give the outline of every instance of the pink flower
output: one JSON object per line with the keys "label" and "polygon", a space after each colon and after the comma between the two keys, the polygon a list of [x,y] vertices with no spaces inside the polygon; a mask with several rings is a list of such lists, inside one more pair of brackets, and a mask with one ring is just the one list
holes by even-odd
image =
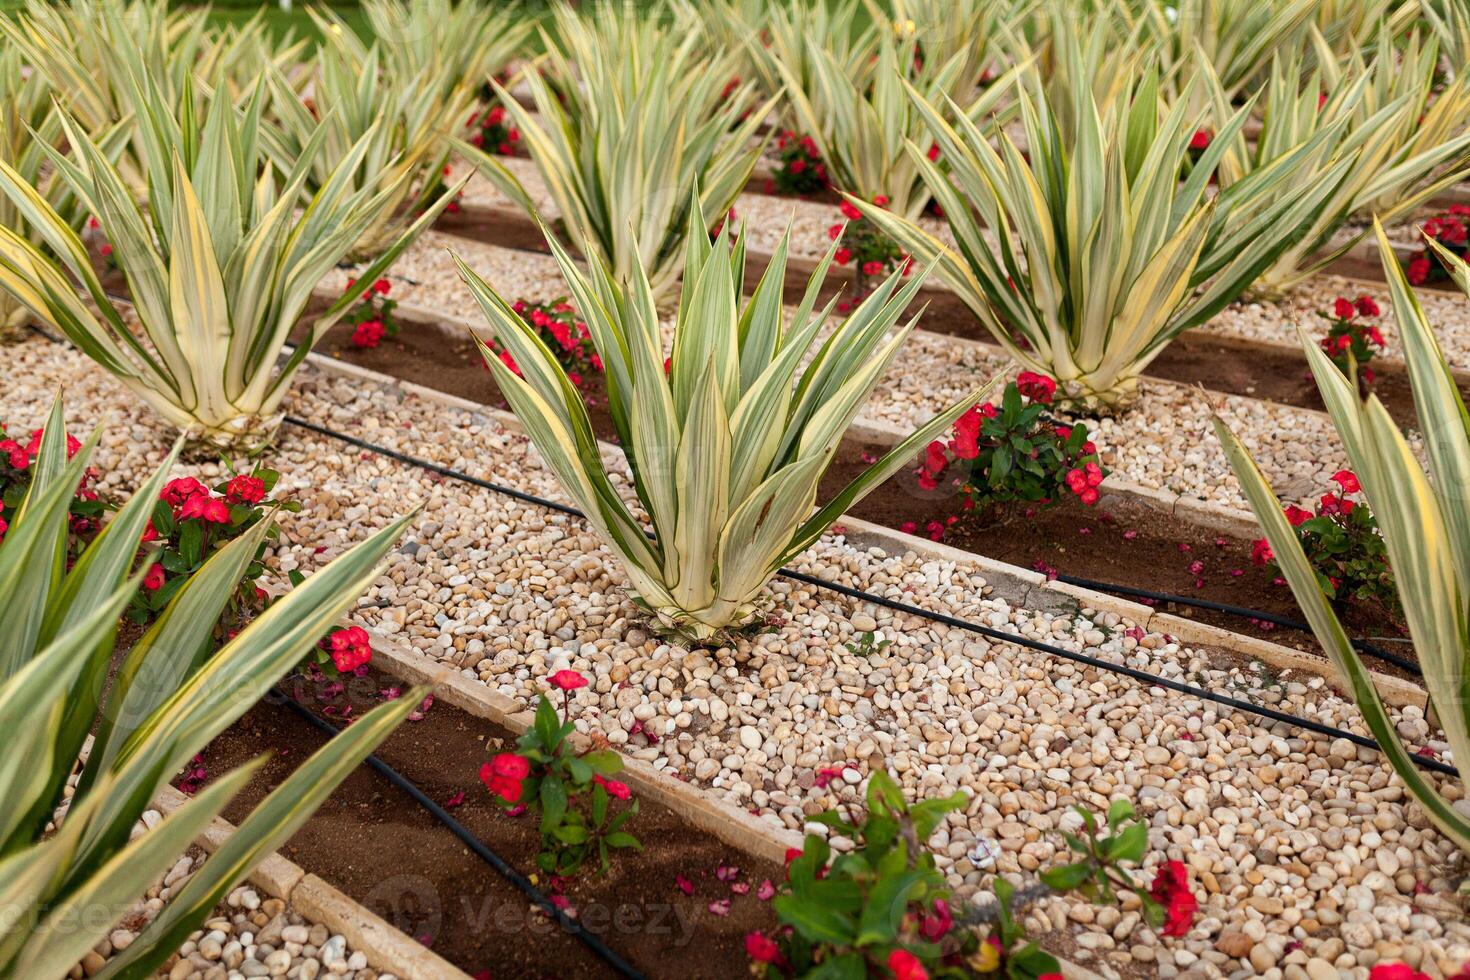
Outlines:
{"label": "pink flower", "polygon": [[890,971],[894,974],[895,980],[928,980],[929,976],[921,961],[911,953],[903,949],[894,949],[888,958],[887,965]]}
{"label": "pink flower", "polygon": [[763,879],[757,888],[757,898],[762,901],[768,901],[773,898],[776,892],[774,884],[768,879]]}
{"label": "pink flower", "polygon": [[693,895],[693,883],[687,878],[682,875],[675,875],[675,881],[676,887],[686,895]]}
{"label": "pink flower", "polygon": [[565,691],[574,690],[586,686],[590,683],[587,678],[578,672],[568,669],[558,671],[550,676],[549,681],[556,688]]}
{"label": "pink flower", "polygon": [[731,900],[727,899],[720,899],[710,903],[708,909],[711,914],[722,917],[729,914],[731,907]]}

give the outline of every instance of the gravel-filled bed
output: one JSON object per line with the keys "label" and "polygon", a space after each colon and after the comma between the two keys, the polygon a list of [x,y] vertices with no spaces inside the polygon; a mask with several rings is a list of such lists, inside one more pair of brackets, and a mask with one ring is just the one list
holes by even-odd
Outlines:
{"label": "gravel-filled bed", "polygon": [[[1248,507],[1210,426],[1211,397],[1245,441],[1282,498],[1297,502],[1315,497],[1346,461],[1330,421],[1321,413],[1238,395],[1208,396],[1191,387],[1160,380],[1144,380],[1138,405],[1120,416],[1094,423],[1105,463],[1120,480],[1242,510]],[[441,310],[476,321],[481,317],[446,252],[451,247],[506,297],[543,300],[559,295],[562,285],[554,261],[545,256],[502,248],[430,231],[405,253],[391,272],[395,297],[423,308]],[[1008,359],[997,347],[920,329],[916,333],[864,408],[858,422],[902,429],[914,427],[989,376],[1009,369]],[[333,289],[345,287],[347,273],[339,269],[327,282]]]}
{"label": "gravel-filled bed", "polygon": [[[973,802],[937,834],[943,869],[962,894],[976,890],[993,864],[1008,874],[1045,866],[1056,854],[1055,830],[1071,801],[1099,807],[1119,794],[1136,800],[1158,849],[1191,865],[1204,912],[1186,939],[1161,943],[1139,926],[1136,913],[1052,901],[1032,917],[1035,927],[1074,930],[1077,959],[1095,967],[1172,976],[1185,967],[1213,976],[1296,964],[1316,976],[1335,967],[1356,971],[1388,956],[1447,969],[1470,957],[1470,933],[1450,893],[1459,879],[1454,847],[1433,831],[1374,752],[1275,726],[1096,671],[779,580],[770,589],[778,628],[736,648],[707,652],[665,645],[639,625],[618,568],[590,531],[573,520],[287,427],[272,457],[304,504],[271,562],[275,572],[316,566],[417,501],[425,509],[356,614],[363,621],[529,705],[547,671],[570,666],[595,678],[578,696],[578,720],[620,747],[791,828],[825,806],[858,802],[864,774],[881,763],[894,771],[913,795],[969,789]],[[1320,680],[1269,676],[1245,664],[1233,667],[1109,614],[1049,614],[1014,608],[987,594],[982,573],[970,564],[859,549],[829,535],[794,564],[805,571],[1170,676],[1256,698],[1327,723],[1355,728],[1357,713]],[[535,493],[561,496],[524,438],[483,417],[307,366],[285,406],[293,414]],[[161,458],[169,439],[123,389],[72,349],[34,337],[7,350],[1,411],[16,426],[36,425],[57,387],[65,386],[71,423],[80,428],[109,417],[97,459],[106,488],[128,487]],[[1409,707],[1396,718],[1411,743],[1440,749],[1420,711]],[[877,630],[893,643],[867,657],[848,648],[858,630]],[[845,778],[818,787],[817,767],[846,766]]]}

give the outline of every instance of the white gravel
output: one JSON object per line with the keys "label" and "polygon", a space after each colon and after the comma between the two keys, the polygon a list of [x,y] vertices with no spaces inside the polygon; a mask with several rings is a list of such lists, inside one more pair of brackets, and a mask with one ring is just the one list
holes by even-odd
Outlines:
{"label": "white gravel", "polygon": [[[1030,916],[1032,927],[1074,931],[1079,960],[1099,970],[1206,976],[1366,974],[1368,965],[1392,957],[1448,972],[1470,957],[1470,933],[1452,893],[1460,857],[1427,823],[1377,756],[1340,741],[1300,735],[1184,697],[778,580],[769,590],[779,629],[726,650],[692,651],[662,643],[640,627],[616,563],[580,523],[288,428],[272,457],[304,504],[270,563],[275,572],[316,566],[417,500],[426,507],[357,612],[361,620],[529,705],[549,671],[570,666],[594,678],[577,696],[579,724],[627,750],[790,828],[827,806],[858,806],[865,774],[880,763],[893,769],[911,795],[970,790],[973,802],[938,832],[942,869],[962,895],[982,886],[993,844],[999,871],[1018,876],[1057,857],[1056,827],[1071,802],[1099,808],[1118,795],[1132,798],[1148,823],[1153,849],[1189,863],[1203,913],[1185,940],[1158,940],[1130,909],[1098,910],[1054,900]],[[1232,667],[1105,613],[1050,614],[1015,608],[987,594],[982,573],[972,565],[856,548],[839,536],[828,536],[795,563],[804,570],[1099,656],[1260,700],[1359,731],[1358,715],[1323,683]],[[306,367],[287,402],[287,411],[433,460],[550,496],[561,496],[525,439],[491,420]],[[79,428],[111,414],[98,457],[107,487],[127,486],[161,456],[167,439],[112,380],[68,349],[35,338],[8,350],[0,415],[22,426],[36,424],[56,387],[66,384],[70,417]],[[847,649],[857,629],[878,629],[893,644],[867,658]],[[1409,708],[1396,721],[1413,746],[1434,738],[1418,709]],[[819,789],[815,769],[844,764],[857,774]],[[629,733],[635,723],[663,737],[656,745]],[[620,460],[608,459],[610,471],[625,482]],[[1458,801],[1460,787],[1446,782],[1441,791]]]}

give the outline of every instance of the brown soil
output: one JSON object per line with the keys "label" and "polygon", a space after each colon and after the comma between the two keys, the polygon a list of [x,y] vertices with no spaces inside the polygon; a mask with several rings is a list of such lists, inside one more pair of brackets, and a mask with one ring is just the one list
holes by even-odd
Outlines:
{"label": "brown soil", "polygon": [[[1286,586],[1276,586],[1263,568],[1251,564],[1251,541],[1211,534],[1190,523],[1117,498],[1108,498],[1107,512],[1069,500],[1042,508],[1017,507],[986,517],[970,514],[945,532],[945,543],[1026,568],[1049,568],[1066,575],[1244,607],[1300,621],[1302,616]],[[388,375],[501,408],[506,406],[472,342],[448,340],[434,328],[406,322],[398,337],[371,351],[350,346],[350,329],[340,326],[328,333],[318,350]],[[856,516],[898,530],[911,521],[922,535],[928,522],[959,513],[958,502],[942,494],[920,492],[910,472],[902,471],[850,510]],[[1219,612],[1169,604],[1166,611],[1301,649],[1318,649],[1310,634]],[[822,500],[836,493],[866,466],[862,459],[881,456],[885,448],[848,439],[822,482]],[[1342,609],[1345,624],[1353,636],[1398,637],[1403,632],[1385,610],[1354,603]],[[593,426],[600,437],[611,440],[615,432],[604,402],[600,376],[587,380]],[[1212,362],[1269,377],[1271,368],[1245,359],[1215,357]],[[1411,657],[1407,644],[1384,643],[1384,649]],[[1195,559],[1206,564],[1198,577],[1188,568]],[[1131,540],[1122,537],[1125,531],[1137,532]]]}
{"label": "brown soil", "polygon": [[[488,969],[494,977],[599,977],[613,971],[578,940],[532,906],[524,894],[468,850],[456,836],[387,779],[364,765],[353,772],[281,851],[290,859],[320,876],[470,974]],[[646,850],[617,852],[606,876],[591,866],[560,887],[585,927],[648,976],[745,977],[744,935],[752,929],[769,929],[775,922],[769,905],[756,897],[756,887],[765,877],[777,882],[782,872],[690,827],[667,808],[645,800],[627,828],[644,842]],[[480,840],[523,874],[532,875],[540,838],[532,815],[509,817],[480,784],[476,772],[491,753],[515,742],[509,731],[440,701],[418,722],[406,722],[380,746],[377,755],[442,805],[464,796],[450,812]],[[263,753],[270,755],[263,769],[223,814],[236,823],[327,738],[285,704],[262,702],[206,748],[203,762],[210,773],[223,773]],[[378,690],[395,682],[384,674],[349,680],[347,693],[321,703],[305,680],[293,688],[317,712],[351,703],[357,716],[379,702]],[[714,877],[716,867],[736,865],[751,891],[742,897]],[[709,912],[711,901],[731,899],[727,917]],[[674,882],[677,874],[692,881],[695,894],[686,897]],[[545,874],[537,886],[549,891]],[[327,720],[340,727],[340,714]]]}
{"label": "brown soil", "polygon": [[[1282,404],[1319,410],[1324,408],[1303,356],[1291,347],[1260,344],[1237,338],[1211,336],[1196,332],[1177,337],[1151,364],[1145,374],[1228,394],[1246,395]],[[440,219],[436,229],[508,248],[539,252],[548,251],[539,230],[525,218],[510,210],[472,210]],[[956,294],[944,289],[925,287],[915,297],[914,310],[925,308],[921,326],[932,332],[993,344],[990,335]],[[1378,376],[1374,389],[1399,425],[1416,425],[1411,392],[1403,370],[1380,363],[1374,366]],[[844,290],[851,292],[856,284],[844,270],[834,268],[821,291],[821,303]],[[787,290],[804,290],[814,262],[794,258],[788,265]],[[753,289],[764,270],[767,257],[752,252],[747,269],[746,289]],[[1470,384],[1461,388],[1470,399]]]}

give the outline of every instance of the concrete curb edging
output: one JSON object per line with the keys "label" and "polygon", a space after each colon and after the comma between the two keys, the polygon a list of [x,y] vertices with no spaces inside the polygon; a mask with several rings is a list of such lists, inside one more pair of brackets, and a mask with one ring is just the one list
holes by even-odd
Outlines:
{"label": "concrete curb edging", "polygon": [[[853,540],[872,544],[899,554],[910,551],[921,556],[943,561],[962,561],[980,567],[1000,596],[1015,604],[1046,611],[1085,607],[1118,614],[1143,628],[1166,632],[1186,643],[1219,649],[1261,662],[1273,668],[1294,670],[1322,677],[1330,684],[1340,684],[1335,667],[1324,657],[1161,612],[1140,603],[1046,579],[1037,572],[877,525],[848,514],[838,519]],[[439,404],[492,420],[512,431],[525,431],[512,413],[428,388],[314,352],[306,359],[325,373],[396,389]],[[1373,670],[1370,675],[1384,700],[1393,706],[1427,706],[1428,694],[1419,684]],[[1158,491],[1145,490],[1137,499],[1174,514],[1180,501]],[[603,445],[608,453],[618,453],[617,447]]]}
{"label": "concrete curb edging", "polygon": [[[303,916],[345,937],[350,948],[363,952],[374,969],[405,980],[470,980],[469,975],[405,934],[316,875],[312,875],[277,852],[270,853],[247,874],[246,880],[272,897],[281,900]],[[211,855],[237,830],[227,821],[217,816],[194,843]],[[165,786],[154,805],[166,815],[184,804],[189,798],[171,786]]]}

